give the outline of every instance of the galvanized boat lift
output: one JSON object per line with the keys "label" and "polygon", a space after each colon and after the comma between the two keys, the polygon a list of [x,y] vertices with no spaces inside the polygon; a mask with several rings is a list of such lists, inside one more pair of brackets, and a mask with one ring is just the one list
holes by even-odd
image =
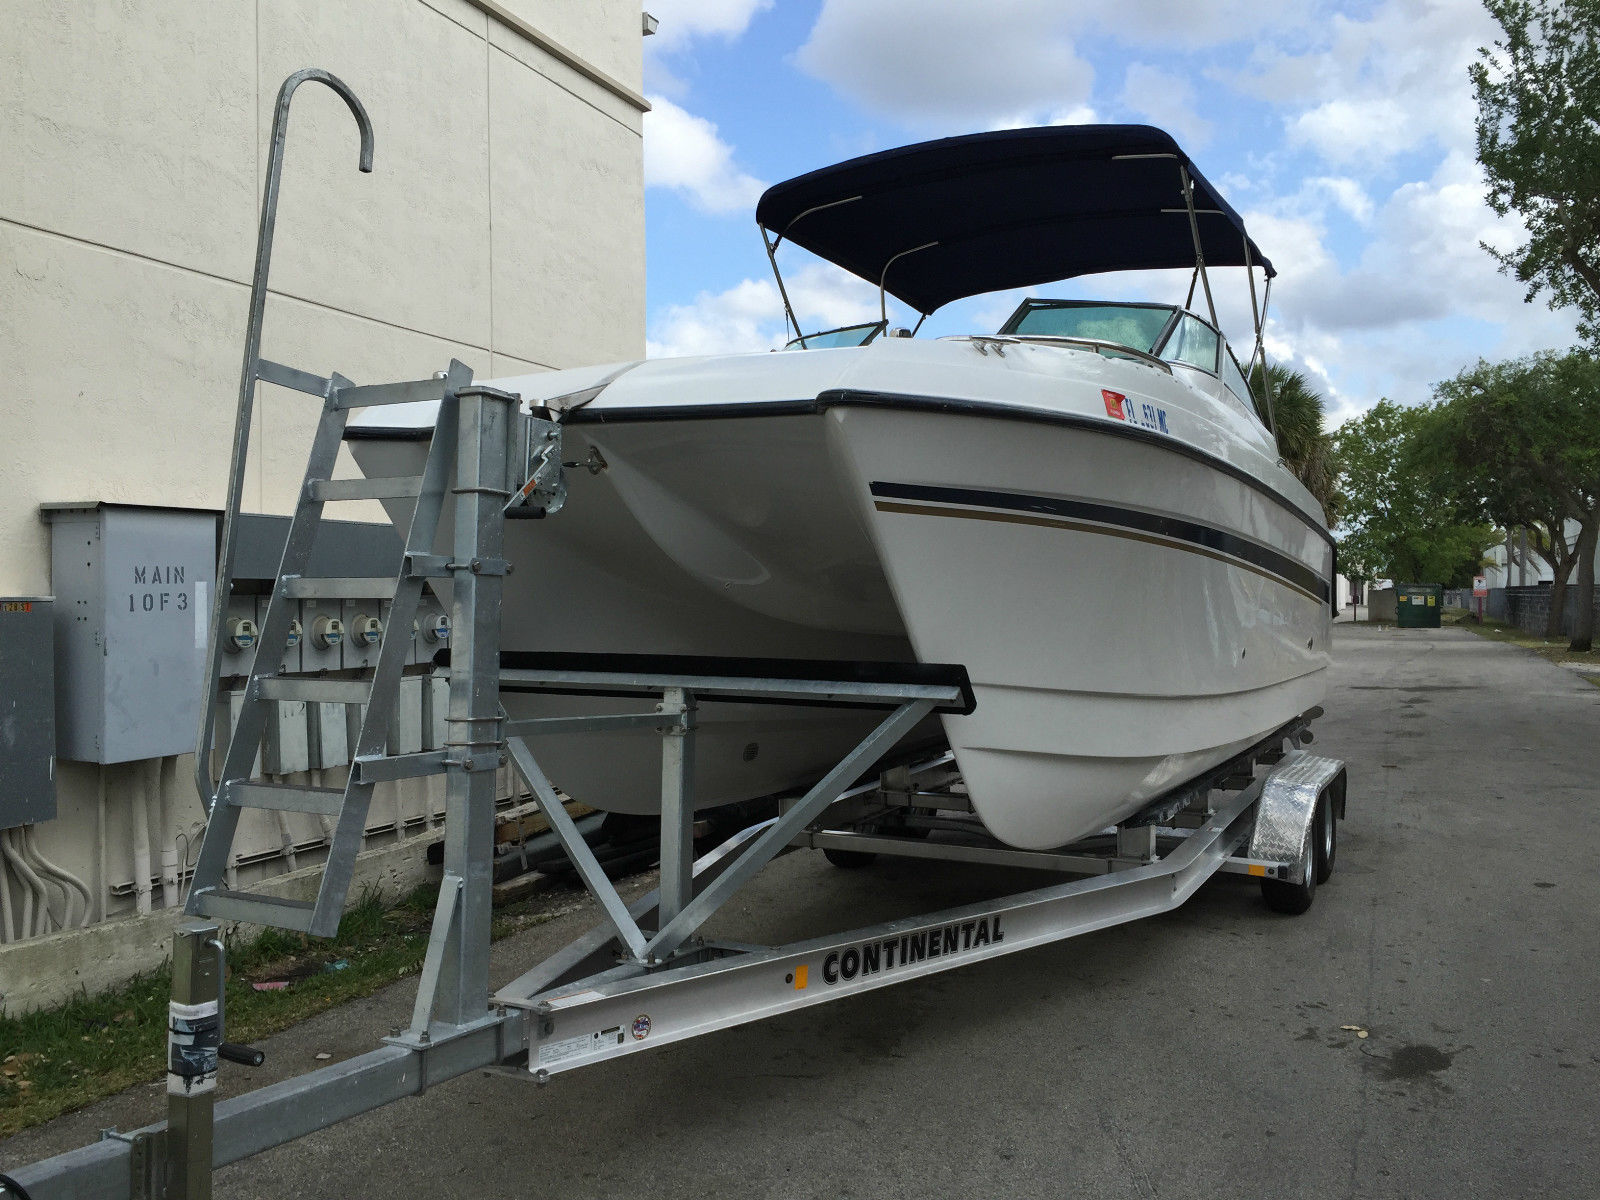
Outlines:
{"label": "galvanized boat lift", "polygon": [[[457,501],[449,555],[409,540],[396,595],[411,595],[426,577],[451,578],[453,630],[447,750],[391,757],[381,746],[389,662],[358,680],[303,680],[277,673],[251,677],[247,715],[263,703],[307,698],[369,706],[351,785],[334,797],[272,795],[247,779],[260,717],[241,719],[214,792],[199,766],[213,816],[202,861],[223,864],[238,808],[324,802],[357,829],[374,783],[441,772],[448,782],[444,872],[410,1027],[362,1056],[217,1103],[214,1092],[219,1056],[249,1063],[255,1052],[224,1043],[220,917],[324,931],[332,897],[343,897],[353,854],[330,854],[319,904],[286,909],[197,877],[189,922],[176,935],[169,1039],[168,1120],[21,1168],[0,1181],[0,1196],[200,1199],[211,1195],[211,1171],[477,1069],[508,1070],[542,1084],[557,1073],[1171,910],[1219,871],[1259,876],[1269,907],[1303,912],[1333,866],[1345,797],[1344,765],[1303,751],[1313,710],[1209,773],[1165,794],[1117,828],[1062,851],[1018,851],[995,842],[975,820],[951,757],[883,766],[902,737],[932,712],[971,712],[972,694],[960,666],[500,654],[504,521],[512,516],[553,516],[563,502],[559,423],[546,410],[522,411],[518,396],[477,385],[460,363],[430,380],[363,387],[270,364],[257,356],[261,305],[253,302],[240,406],[245,428],[257,378],[324,397],[318,447],[352,407],[435,398],[441,412],[428,476],[408,483],[421,511],[449,491]],[[877,854],[1048,870],[1071,878],[996,899],[773,948],[701,938],[703,924],[769,861],[791,847],[821,848],[840,867],[862,866]],[[754,699],[863,707],[885,713],[875,730],[808,790],[783,802],[780,814],[694,859],[694,747],[699,706]],[[495,772],[508,760],[529,785],[606,921],[501,989],[490,990],[489,961]],[[570,821],[528,740],[630,728],[662,739],[661,887],[631,905],[624,902]],[[636,714],[507,721],[498,701],[502,688],[638,696]],[[333,487],[314,451],[304,491],[308,539],[325,499],[388,495],[381,480]],[[321,72],[301,72],[284,84],[262,233],[268,247],[283,123],[294,84],[311,78],[335,88],[360,112],[347,87]],[[282,570],[277,588],[285,596],[338,585]],[[242,475],[246,445],[236,442],[234,480]],[[257,287],[264,299],[266,250],[258,258]],[[364,166],[370,163],[370,130],[362,119]]]}

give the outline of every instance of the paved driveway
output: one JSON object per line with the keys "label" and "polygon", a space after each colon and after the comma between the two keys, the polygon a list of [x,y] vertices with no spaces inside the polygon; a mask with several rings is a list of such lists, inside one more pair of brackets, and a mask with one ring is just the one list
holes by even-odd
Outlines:
{"label": "paved driveway", "polygon": [[[1304,917],[1270,915],[1251,880],[1220,877],[1176,913],[559,1077],[543,1090],[507,1077],[473,1075],[221,1172],[218,1196],[759,1197],[1451,1197],[1600,1195],[1600,960],[1595,929],[1600,913],[1600,689],[1518,650],[1458,632],[1339,627],[1335,683],[1316,748],[1350,762],[1350,806],[1336,875]],[[819,933],[990,894],[1019,877],[959,869],[935,887],[925,868],[884,862],[865,872],[838,873],[813,853],[778,861],[723,926],[754,941]],[[269,1040],[269,1075],[229,1069],[231,1087],[312,1068],[314,1053],[359,1054],[409,1010],[409,984]],[[136,1125],[160,1115],[161,1094],[145,1088],[16,1139],[0,1151],[6,1163],[77,1145],[102,1124]],[[576,915],[499,945],[499,976],[576,932]]]}

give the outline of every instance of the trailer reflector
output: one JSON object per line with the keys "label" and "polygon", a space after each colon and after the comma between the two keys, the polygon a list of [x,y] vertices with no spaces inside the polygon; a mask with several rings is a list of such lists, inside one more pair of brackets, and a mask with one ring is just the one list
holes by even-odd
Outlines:
{"label": "trailer reflector", "polygon": [[1249,864],[1247,873],[1251,876],[1265,876],[1267,873],[1267,868],[1262,864]]}
{"label": "trailer reflector", "polygon": [[795,967],[794,976],[794,986],[795,990],[802,990],[807,987],[808,977],[808,967],[805,963]]}

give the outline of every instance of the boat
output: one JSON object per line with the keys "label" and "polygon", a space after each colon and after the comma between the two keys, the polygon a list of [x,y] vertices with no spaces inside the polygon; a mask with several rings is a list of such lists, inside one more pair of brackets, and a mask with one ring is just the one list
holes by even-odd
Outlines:
{"label": "boat", "polygon": [[[790,242],[880,287],[879,321],[805,334],[782,294],[794,337],[783,351],[608,364],[491,381],[560,418],[570,494],[556,518],[507,523],[507,556],[524,567],[508,585],[502,635],[507,650],[956,665],[971,679],[973,710],[933,717],[912,739],[952,750],[978,819],[1000,841],[1024,849],[1059,847],[1131,817],[1152,798],[1224,762],[1322,701],[1329,659],[1334,550],[1323,511],[1285,464],[1215,316],[1210,271],[1244,267],[1256,329],[1248,364],[1264,357],[1261,329],[1274,271],[1234,211],[1166,133],[1148,126],[1101,125],[1009,130],[926,142],[846,161],[771,187],[756,213],[776,273],[778,248]],[[705,807],[779,793],[813,782],[873,727],[877,713],[783,705],[707,704],[698,715],[696,802]],[[1162,268],[1192,272],[1183,304],[1026,298],[997,332],[929,338],[889,324],[889,295],[925,317],[956,299],[1106,272]],[[623,733],[540,739],[534,746],[549,777],[582,803],[615,812],[659,812],[660,752],[656,739]],[[357,463],[370,475],[416,473],[434,415],[428,407],[398,405],[370,411],[346,432]],[[629,711],[628,700],[506,691],[511,717]]]}

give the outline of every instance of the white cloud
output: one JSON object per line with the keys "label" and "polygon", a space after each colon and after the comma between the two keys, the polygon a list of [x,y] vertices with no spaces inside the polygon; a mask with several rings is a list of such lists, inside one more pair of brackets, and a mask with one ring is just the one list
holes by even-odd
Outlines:
{"label": "white cloud", "polygon": [[1305,111],[1286,122],[1291,143],[1308,144],[1331,162],[1344,165],[1389,158],[1416,145],[1425,131],[1407,118],[1406,110],[1394,99],[1387,97],[1369,97],[1355,100],[1334,99]]}
{"label": "white cloud", "polygon": [[692,59],[685,60],[694,43],[711,37],[730,43],[741,38],[756,15],[771,8],[774,0],[646,0],[648,12],[659,20],[658,32],[644,40],[643,67],[647,90],[681,100],[689,94],[689,85],[673,68],[681,64],[692,66]]}
{"label": "white cloud", "polygon": [[1370,212],[1370,235],[1353,264],[1341,265],[1327,249],[1316,197],[1343,208],[1351,201],[1326,179],[1315,179],[1277,210],[1246,213],[1246,223],[1279,269],[1269,345],[1275,356],[1310,365],[1329,383],[1330,412],[1353,416],[1383,395],[1410,403],[1426,398],[1433,384],[1481,357],[1500,358],[1572,343],[1575,328],[1571,315],[1522,303],[1522,286],[1499,273],[1478,242],[1507,243],[1519,239],[1520,225],[1494,215],[1484,202],[1482,183],[1470,154],[1448,154],[1428,178],[1395,186]]}
{"label": "white cloud", "polygon": [[712,36],[731,41],[741,37],[756,14],[771,8],[773,0],[645,0],[645,9],[659,20],[658,32],[645,42],[648,53],[668,53],[680,50],[696,39]]}
{"label": "white cloud", "polygon": [[[862,105],[914,129],[944,132],[1075,122],[1063,118],[1070,113],[1090,113],[1095,71],[1078,49],[1086,38],[1099,35],[1127,46],[1150,46],[1191,51],[1224,43],[1261,40],[1271,31],[1305,25],[1316,0],[1277,0],[1268,11],[1256,0],[1220,0],[1183,4],[1160,0],[986,0],[979,6],[968,0],[825,0],[809,38],[795,58],[804,69]],[[1158,122],[1203,133],[1204,119],[1187,97],[1176,105],[1162,98],[1148,110]],[[1176,78],[1162,72],[1164,84]]]}
{"label": "white cloud", "polygon": [[1357,181],[1346,177],[1321,176],[1307,179],[1307,187],[1324,195],[1347,215],[1364,226],[1372,219],[1374,208],[1372,200]]}
{"label": "white cloud", "polygon": [[781,300],[774,284],[768,280],[747,279],[719,293],[701,292],[692,303],[669,306],[653,324],[645,347],[650,358],[732,353],[770,348],[782,342]]}
{"label": "white cloud", "polygon": [[962,132],[1032,122],[1044,114],[1066,112],[1089,102],[1094,70],[1075,50],[1071,34],[1075,17],[1056,0],[989,0],[978,13],[967,0],[826,0],[808,39],[795,57],[802,68],[864,106],[915,128]]}
{"label": "white cloud", "polygon": [[1175,134],[1181,143],[1192,148],[1204,144],[1210,139],[1213,124],[1198,114],[1192,87],[1187,80],[1177,75],[1143,63],[1133,63],[1128,66],[1120,99],[1124,106],[1162,128]]}
{"label": "white cloud", "polygon": [[1190,50],[1230,42],[1259,39],[1276,28],[1299,26],[1311,15],[1314,6],[1311,0],[1277,0],[1269,7],[1256,0],[1207,0],[1201,3],[1176,3],[1172,0],[1076,0],[1072,5],[1075,20],[1094,24],[1100,32],[1125,44],[1166,46]]}
{"label": "white cloud", "polygon": [[1337,13],[1308,25],[1298,40],[1312,45],[1291,51],[1269,42],[1258,43],[1247,70],[1219,76],[1245,93],[1289,109],[1283,120],[1291,143],[1309,147],[1336,164],[1380,169],[1397,155],[1433,144],[1450,150],[1470,143],[1474,110],[1465,74],[1479,47],[1492,41],[1497,26],[1480,5],[1456,0],[1386,0],[1360,19]]}
{"label": "white cloud", "polygon": [[[692,303],[670,306],[653,322],[646,345],[649,358],[757,351],[781,347],[788,337],[780,293],[772,279],[746,279],[721,292],[701,292]],[[803,330],[810,333],[879,319],[879,295],[876,287],[826,262],[811,261],[794,271],[784,272],[785,284]],[[891,321],[905,319],[891,300]]]}
{"label": "white cloud", "polygon": [[736,166],[731,148],[719,138],[716,125],[692,114],[660,95],[650,97],[653,108],[644,118],[644,179],[646,186],[674,189],[685,195],[695,207],[713,215],[750,214],[765,185]]}

